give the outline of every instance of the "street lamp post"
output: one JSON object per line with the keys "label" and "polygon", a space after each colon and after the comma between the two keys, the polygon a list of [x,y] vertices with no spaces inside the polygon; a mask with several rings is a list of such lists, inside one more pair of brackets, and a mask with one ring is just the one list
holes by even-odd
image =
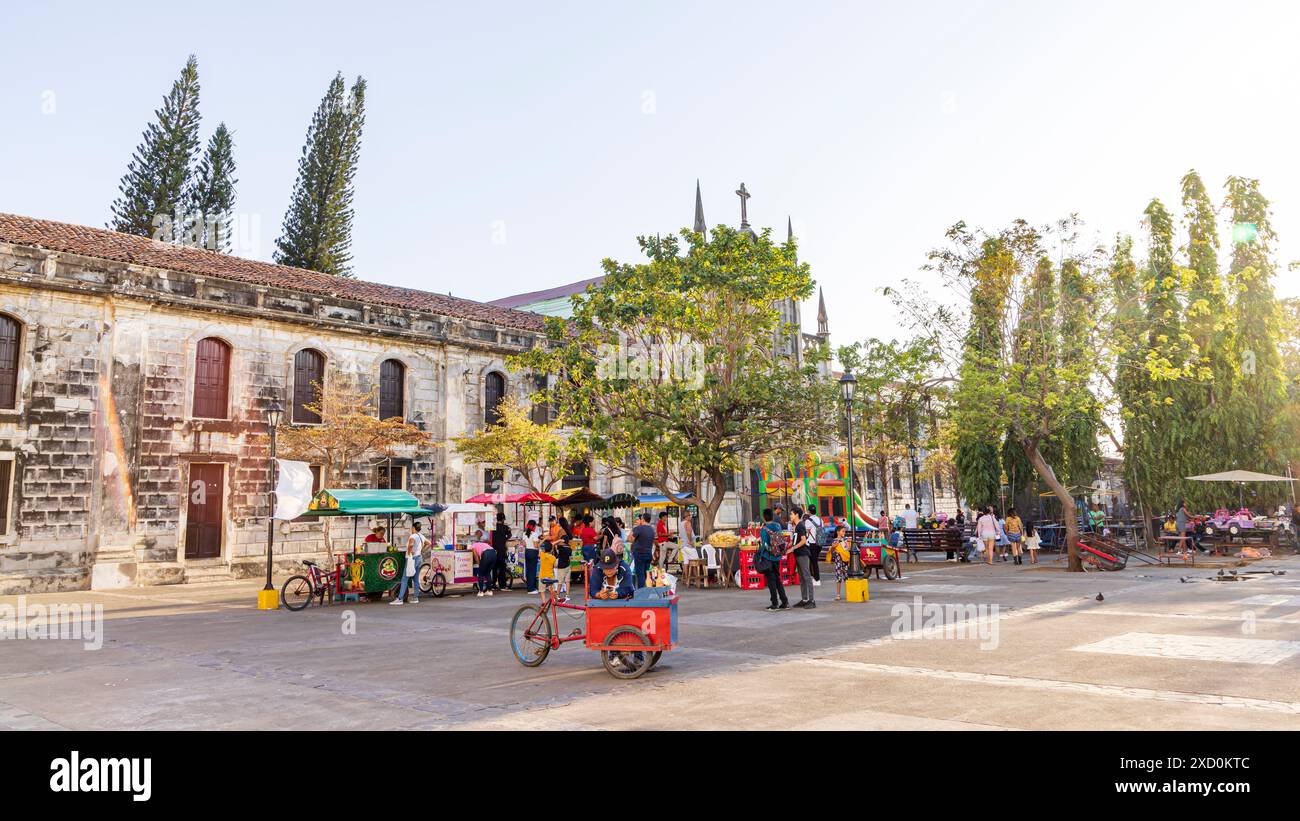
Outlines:
{"label": "street lamp post", "polygon": [[269,502],[266,561],[266,579],[264,588],[259,592],[258,603],[259,609],[279,609],[278,596],[272,583],[274,528],[274,516],[277,499],[276,494],[277,465],[276,458],[278,427],[285,411],[278,401],[273,400],[266,413],[270,436],[270,452],[268,470],[268,496]]}
{"label": "street lamp post", "polygon": [[850,556],[849,577],[859,580],[863,575],[859,545],[856,536],[856,527],[854,515],[853,478],[853,455],[852,402],[857,381],[851,371],[846,371],[839,380],[847,418],[847,468],[845,481],[846,499],[846,511],[850,536]]}

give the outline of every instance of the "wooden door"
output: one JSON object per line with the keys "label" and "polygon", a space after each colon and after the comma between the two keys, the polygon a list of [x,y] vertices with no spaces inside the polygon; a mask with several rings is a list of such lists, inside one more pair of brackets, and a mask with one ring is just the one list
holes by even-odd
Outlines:
{"label": "wooden door", "polygon": [[196,464],[190,466],[188,493],[188,511],[185,538],[185,555],[187,559],[215,558],[221,556],[223,525],[224,467],[220,464]]}

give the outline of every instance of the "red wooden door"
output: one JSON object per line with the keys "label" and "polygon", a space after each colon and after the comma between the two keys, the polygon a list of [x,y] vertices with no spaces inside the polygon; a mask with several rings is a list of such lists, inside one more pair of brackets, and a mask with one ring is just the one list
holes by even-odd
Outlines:
{"label": "red wooden door", "polygon": [[16,320],[0,314],[0,409],[12,409],[16,407],[20,327]]}
{"label": "red wooden door", "polygon": [[215,558],[221,556],[223,513],[224,467],[220,464],[191,464],[190,469],[188,491],[188,510],[185,540],[185,555],[187,559]]}

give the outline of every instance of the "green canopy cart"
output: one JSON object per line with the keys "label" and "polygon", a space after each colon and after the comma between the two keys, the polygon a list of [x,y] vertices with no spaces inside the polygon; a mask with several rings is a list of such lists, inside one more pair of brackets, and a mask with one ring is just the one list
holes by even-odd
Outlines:
{"label": "green canopy cart", "polygon": [[353,524],[353,537],[351,550],[337,554],[337,564],[333,573],[325,574],[326,582],[310,592],[317,595],[329,594],[341,596],[352,593],[365,596],[371,600],[378,600],[400,583],[405,566],[405,543],[395,544],[387,542],[363,539],[360,529],[360,518],[377,518],[386,520],[386,532],[391,540],[394,526],[404,515],[414,519],[428,517],[441,510],[441,506],[424,507],[413,494],[398,490],[344,489],[322,489],[313,498],[304,516],[320,518],[351,517]]}

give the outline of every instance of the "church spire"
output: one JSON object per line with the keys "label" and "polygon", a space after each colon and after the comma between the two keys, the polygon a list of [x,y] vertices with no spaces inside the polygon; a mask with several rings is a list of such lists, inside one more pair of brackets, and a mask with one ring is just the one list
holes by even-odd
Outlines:
{"label": "church spire", "polygon": [[694,230],[699,233],[707,237],[707,227],[704,215],[699,181],[697,177],[697,184],[695,200]]}
{"label": "church spire", "polygon": [[819,308],[817,317],[818,329],[818,335],[825,339],[829,337],[828,317],[824,299],[824,295],[819,285]]}
{"label": "church spire", "polygon": [[755,235],[753,230],[749,225],[747,213],[747,202],[751,195],[748,191],[743,181],[735,193],[740,198],[741,206],[741,216],[740,231],[749,233]]}

